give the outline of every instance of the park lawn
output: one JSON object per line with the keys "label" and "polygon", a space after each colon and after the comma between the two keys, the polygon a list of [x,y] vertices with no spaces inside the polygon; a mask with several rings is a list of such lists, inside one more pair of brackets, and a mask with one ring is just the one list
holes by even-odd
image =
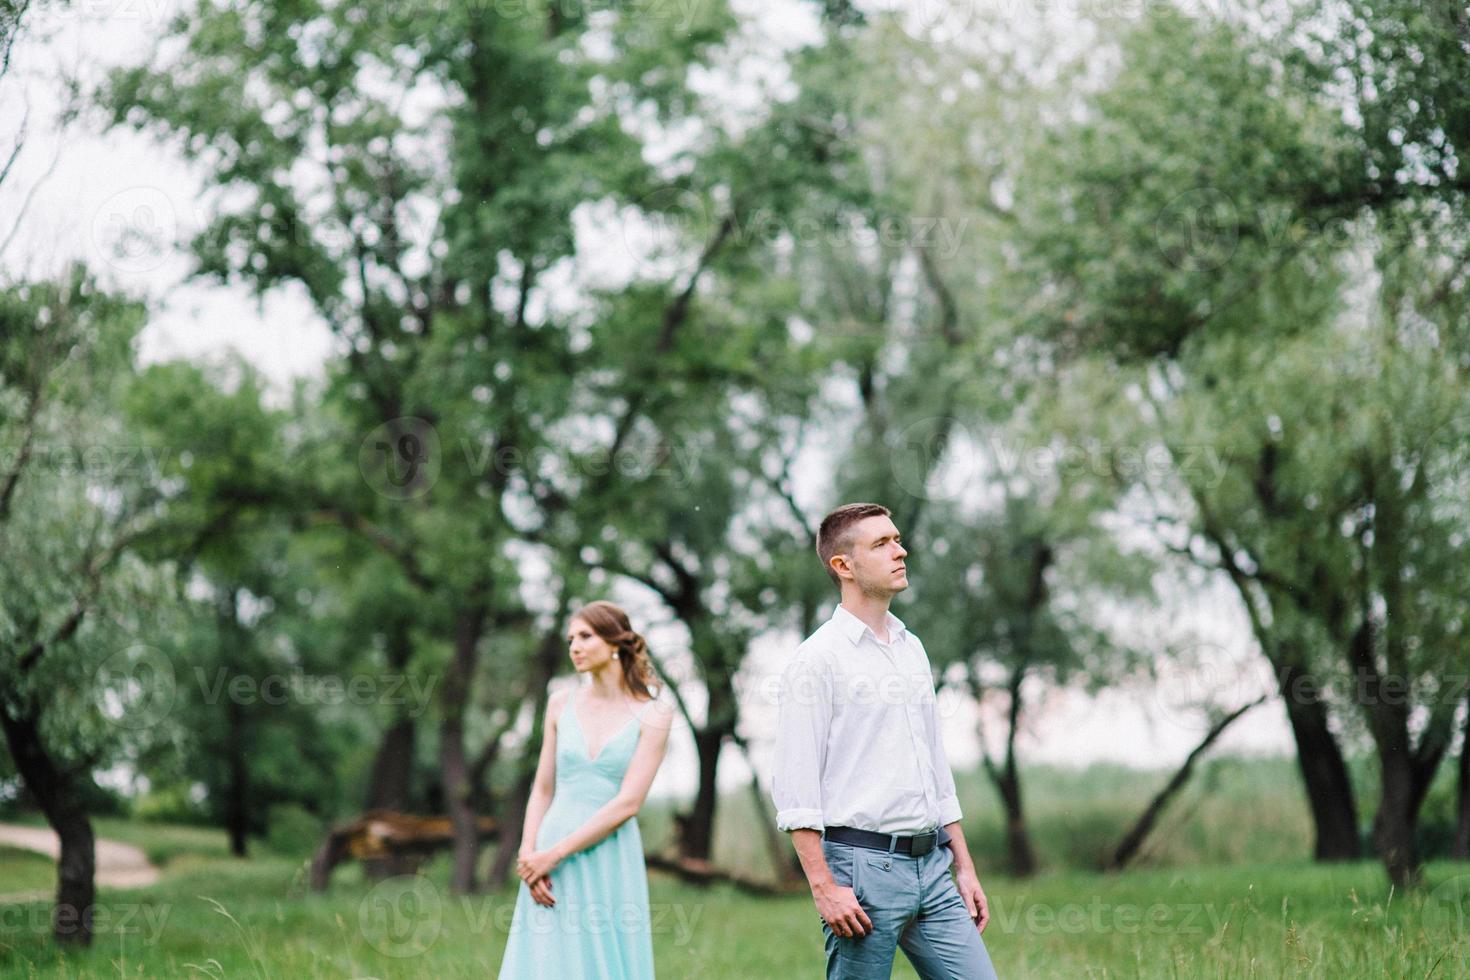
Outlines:
{"label": "park lawn", "polygon": [[[1235,865],[1242,863],[1293,863],[1310,859],[1314,834],[1310,812],[1293,759],[1224,757],[1206,761],[1184,792],[1174,801],[1133,863],[1140,868]],[[1136,819],[1140,809],[1173,773],[1096,763],[1083,769],[1038,765],[1027,767],[1025,787],[1030,838],[1043,871],[1100,868]],[[772,811],[757,812],[748,790],[722,795],[715,830],[714,861],[722,867],[737,867],[759,877],[775,877],[766,837],[752,828],[775,821]],[[1005,867],[1006,825],[1000,800],[984,773],[960,770],[955,776],[967,843],[982,872],[998,872]],[[646,846],[656,851],[673,846],[673,814],[680,802],[658,797],[647,802],[638,817]],[[1439,823],[1421,827],[1427,838],[1453,830],[1456,785],[1452,767],[1444,767],[1425,807]],[[791,846],[782,839],[781,850],[789,855]]]}
{"label": "park lawn", "polygon": [[55,863],[47,856],[26,850],[0,845],[0,895],[38,892],[49,893],[56,888]]}
{"label": "park lawn", "polygon": [[[1343,866],[1277,865],[1144,869],[1117,876],[1077,872],[1047,874],[1025,882],[987,875],[993,920],[985,935],[1001,977],[1397,978],[1470,976],[1470,865],[1431,864],[1426,888],[1410,895],[1392,893],[1378,865],[1365,862]],[[447,863],[435,861],[424,878],[371,885],[351,866],[339,873],[328,896],[304,891],[304,861],[264,856],[244,860],[185,852],[186,842],[163,882],[147,890],[102,892],[96,943],[89,951],[60,951],[48,940],[47,902],[0,907],[0,977],[411,978],[482,978],[496,974],[514,898],[513,889],[460,898],[446,893]],[[650,885],[658,976],[665,978],[821,978],[821,928],[808,896],[758,899],[724,886],[702,891],[655,874]],[[894,976],[916,976],[901,958]]]}
{"label": "park lawn", "polygon": [[217,828],[176,824],[156,824],[116,817],[103,817],[93,820],[95,836],[115,840],[138,847],[146,854],[151,862],[167,871],[194,861],[229,857],[228,839],[225,833]]}
{"label": "park lawn", "polygon": [[[152,863],[167,871],[177,858],[192,860],[227,857],[229,853],[228,839],[224,831],[218,828],[177,823],[155,823],[115,816],[92,817],[92,826],[96,837],[114,840],[140,848]],[[6,818],[11,822],[40,827],[48,826],[43,816],[36,812]]]}

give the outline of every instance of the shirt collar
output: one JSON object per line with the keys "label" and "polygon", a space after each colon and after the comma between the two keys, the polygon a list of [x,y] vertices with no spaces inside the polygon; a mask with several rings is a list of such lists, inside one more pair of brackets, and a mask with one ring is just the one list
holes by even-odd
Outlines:
{"label": "shirt collar", "polygon": [[[849,611],[839,604],[835,609],[830,620],[836,627],[853,645],[857,645],[865,634],[872,635],[876,643],[878,639],[869,626]],[[898,642],[906,628],[904,623],[889,610],[885,618],[891,642]]]}

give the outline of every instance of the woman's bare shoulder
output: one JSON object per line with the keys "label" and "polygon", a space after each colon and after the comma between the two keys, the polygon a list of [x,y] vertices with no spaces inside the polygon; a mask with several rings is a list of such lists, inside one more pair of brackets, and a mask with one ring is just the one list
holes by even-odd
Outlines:
{"label": "woman's bare shoulder", "polygon": [[672,719],[676,710],[672,699],[663,694],[642,701],[641,709],[643,722],[656,724],[660,727],[667,727]]}
{"label": "woman's bare shoulder", "polygon": [[562,688],[551,693],[548,699],[547,708],[548,718],[553,721],[559,717],[564,707],[573,693],[572,689]]}

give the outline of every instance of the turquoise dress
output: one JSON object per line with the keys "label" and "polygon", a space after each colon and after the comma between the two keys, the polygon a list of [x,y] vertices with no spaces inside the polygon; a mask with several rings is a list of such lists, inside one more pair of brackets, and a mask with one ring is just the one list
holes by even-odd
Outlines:
{"label": "turquoise dress", "polygon": [[[501,980],[651,980],[654,975],[647,879],[640,830],[635,816],[597,843],[566,858],[550,872],[553,908],[536,903],[522,880],[499,976]],[[577,692],[569,699],[559,718],[553,798],[535,839],[537,851],[547,849],[582,826],[588,818],[617,794],[637,744],[641,718],[652,701],[610,738],[593,760],[576,714]]]}

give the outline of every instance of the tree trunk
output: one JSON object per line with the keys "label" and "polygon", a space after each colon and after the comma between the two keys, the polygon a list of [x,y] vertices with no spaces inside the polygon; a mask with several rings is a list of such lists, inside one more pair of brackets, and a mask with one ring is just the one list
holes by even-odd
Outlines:
{"label": "tree trunk", "polygon": [[1370,726],[1378,751],[1381,791],[1379,806],[1373,824],[1374,848],[1392,882],[1399,887],[1412,887],[1422,882],[1422,867],[1417,838],[1419,812],[1434,772],[1442,755],[1442,746],[1430,746],[1421,741],[1419,753],[1413,750],[1409,731],[1407,707],[1381,694],[1374,677],[1374,684],[1368,687],[1366,699],[1370,716]]}
{"label": "tree trunk", "polygon": [[1019,774],[1012,756],[1008,756],[1007,762],[1003,769],[996,773],[993,780],[1000,795],[1005,812],[1009,870],[1016,877],[1029,877],[1037,871],[1037,861],[1030,841],[1025,819]]}
{"label": "tree trunk", "polygon": [[569,594],[564,589],[559,601],[556,616],[538,648],[529,690],[533,693],[531,733],[523,748],[506,811],[500,815],[500,839],[489,874],[489,882],[492,887],[498,887],[508,880],[511,867],[519,852],[528,800],[539,759],[539,752],[545,736],[545,716],[550,697],[549,685],[562,661],[564,647],[561,632],[568,612]]}
{"label": "tree trunk", "polygon": [[[1367,602],[1347,643],[1344,657],[1358,677],[1358,701],[1376,749],[1379,772],[1380,796],[1372,833],[1375,852],[1395,887],[1413,887],[1422,881],[1422,871],[1417,844],[1417,815],[1423,792],[1427,789],[1425,760],[1414,752],[1409,728],[1408,681],[1401,666],[1405,658],[1393,633],[1384,636],[1366,612]],[[1389,670],[1380,671],[1375,655],[1381,635]],[[1398,607],[1392,594],[1385,597],[1388,621]]]}
{"label": "tree trunk", "polygon": [[748,743],[742,738],[732,735],[732,739],[741,751],[751,772],[750,788],[754,811],[765,841],[772,868],[779,882],[804,881],[799,858],[786,839],[787,835],[777,829],[774,810],[769,806]]}
{"label": "tree trunk", "polygon": [[365,810],[386,809],[405,812],[411,809],[412,791],[412,769],[416,738],[416,721],[411,717],[401,716],[385,731],[373,763],[368,790],[365,799]]}
{"label": "tree trunk", "polygon": [[440,691],[442,710],[440,757],[446,807],[454,833],[450,887],[452,894],[470,894],[476,890],[476,868],[479,850],[478,829],[471,799],[470,771],[465,744],[464,716],[468,703],[478,645],[487,615],[481,604],[462,613],[456,625],[453,654]]}
{"label": "tree trunk", "polygon": [[244,707],[236,698],[228,698],[226,708],[229,743],[226,749],[228,754],[229,774],[226,821],[231,853],[238,857],[247,857],[249,816],[247,748],[245,730]]}
{"label": "tree trunk", "polygon": [[1452,845],[1451,856],[1456,860],[1470,860],[1470,700],[1467,700],[1467,711],[1462,733],[1462,744],[1458,759],[1458,780],[1457,823]]}
{"label": "tree trunk", "polygon": [[27,788],[41,807],[49,824],[58,835],[60,844],[57,897],[52,917],[53,938],[59,943],[72,943],[85,946],[92,943],[95,900],[95,837],[77,785],[78,776],[58,767],[43,744],[37,718],[33,713],[16,718],[0,705],[0,723],[3,727],[11,757]]}
{"label": "tree trunk", "polygon": [[701,602],[692,580],[687,586],[684,601],[675,606],[676,614],[689,628],[695,648],[706,651],[702,671],[707,693],[707,705],[704,725],[692,728],[698,766],[697,789],[692,809],[675,817],[675,829],[678,855],[681,859],[708,862],[712,859],[718,798],[717,774],[721,751],[728,737],[732,739],[738,722],[738,704],[730,681],[743,653],[721,629],[717,620]]}
{"label": "tree trunk", "polygon": [[[414,753],[417,732],[415,719],[406,713],[401,713],[384,733],[373,763],[365,804],[365,810],[384,809],[406,812],[411,808]],[[406,671],[412,652],[406,626],[395,626],[388,638],[387,665],[391,671],[401,675]]]}
{"label": "tree trunk", "polygon": [[1347,766],[1336,738],[1329,727],[1327,710],[1312,676],[1299,666],[1278,666],[1276,674],[1296,746],[1296,755],[1315,828],[1314,860],[1321,862],[1352,861],[1362,856],[1356,801]]}
{"label": "tree trunk", "polygon": [[[990,774],[1001,796],[1005,814],[1009,861],[1012,872],[1021,878],[1035,874],[1037,864],[1025,820],[1016,750],[1016,745],[1023,708],[1023,687],[1028,669],[1029,656],[1012,671],[1007,687],[1009,696],[1005,762],[998,772],[992,766]],[[1042,547],[1033,566],[1032,585],[1029,598],[1027,634],[1028,642],[1032,632],[1030,624],[1045,601],[1044,572],[1050,561],[1050,549]]]}
{"label": "tree trunk", "polygon": [[[1362,856],[1354,791],[1342,752],[1329,726],[1328,711],[1315,677],[1305,668],[1306,658],[1279,630],[1274,632],[1260,613],[1251,579],[1234,559],[1236,548],[1214,521],[1204,498],[1196,494],[1196,502],[1205,518],[1203,531],[1219,551],[1221,562],[1239,596],[1261,650],[1272,667],[1288,717],[1296,747],[1296,758],[1315,827],[1314,860],[1321,862],[1350,861]],[[1267,601],[1273,621],[1284,613],[1268,592]],[[1257,493],[1268,492],[1271,486],[1267,480],[1256,481]]]}
{"label": "tree trunk", "polygon": [[1396,765],[1380,751],[1382,794],[1374,825],[1373,834],[1375,849],[1394,885],[1400,887],[1411,887],[1420,881],[1421,872],[1416,836],[1416,822],[1414,818],[1412,778],[1408,766],[1401,761]]}
{"label": "tree trunk", "polygon": [[1134,858],[1168,803],[1186,784],[1197,761],[1234,721],[1265,700],[1263,696],[1234,710],[1215,722],[1161,791],[1157,793],[1119,844],[1106,866],[1110,870],[1120,870]]}
{"label": "tree trunk", "polygon": [[[679,853],[682,859],[711,860],[717,799],[716,776],[719,756],[726,734],[723,728],[705,727],[694,732],[699,771],[697,792],[692,809],[680,820],[679,835]],[[711,703],[711,717],[715,706]]]}
{"label": "tree trunk", "polygon": [[525,751],[529,758],[523,762],[523,771],[518,774],[506,808],[501,816],[501,832],[498,846],[488,876],[488,884],[497,889],[509,880],[511,869],[518,856],[522,840],[523,828],[538,757],[533,747],[539,747],[540,739],[530,741]]}

